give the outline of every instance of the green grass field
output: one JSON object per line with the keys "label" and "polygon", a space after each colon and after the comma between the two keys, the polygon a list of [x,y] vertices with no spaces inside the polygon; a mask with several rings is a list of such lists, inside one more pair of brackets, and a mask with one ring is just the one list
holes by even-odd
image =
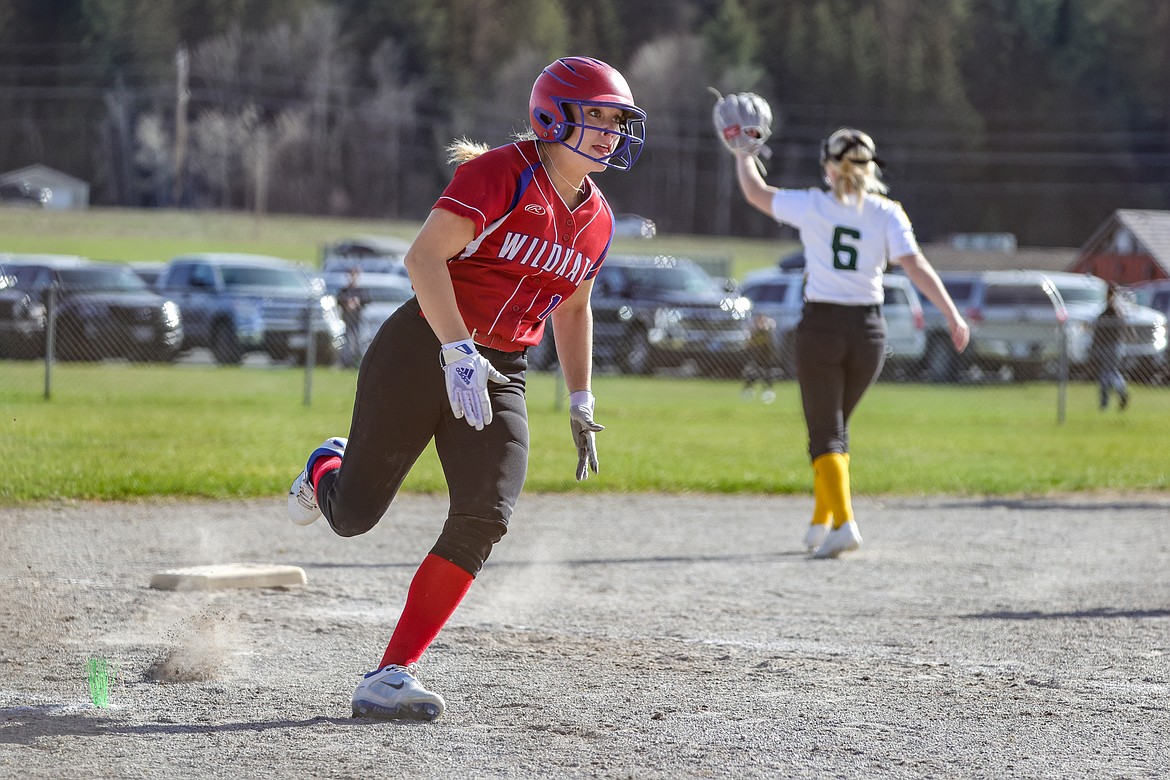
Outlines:
{"label": "green grass field", "polygon": [[[323,242],[365,234],[391,235],[410,240],[418,232],[418,223],[289,216],[255,216],[241,213],[116,209],[92,209],[78,212],[0,208],[0,252],[75,254],[103,260],[128,261],[164,261],[183,252],[228,251],[267,254],[314,264],[318,264]],[[791,252],[797,245],[791,242],[687,236],[660,236],[650,240],[616,239],[614,251],[668,254],[694,254],[732,257],[733,275],[739,277],[750,270],[775,263],[778,258]]]}
{"label": "green grass field", "polygon": [[[297,369],[57,365],[51,400],[43,400],[43,367],[34,363],[0,363],[0,403],[5,429],[0,439],[0,504],[79,498],[116,499],[156,495],[227,497],[282,495],[309,450],[326,437],[347,432],[356,374],[325,368],[314,373],[312,406],[303,405],[304,373]],[[1166,490],[1168,485],[1163,446],[1170,438],[1170,389],[1135,387],[1132,408],[1123,415],[1096,411],[1094,387],[1084,383],[1069,388],[1066,422],[1057,425],[1057,390],[1049,384],[991,387],[957,387],[880,384],[866,398],[853,423],[853,485],[857,494],[1011,494],[1082,490]],[[769,406],[740,400],[737,382],[598,376],[595,381],[599,420],[608,427],[599,437],[603,473],[578,487],[572,477],[576,460],[556,376],[533,375],[529,392],[532,434],[529,490],[680,491],[807,493],[812,485],[796,385],[781,384],[778,401]],[[324,241],[367,233],[413,237],[417,224],[199,212],[91,209],[80,213],[0,209],[0,251],[68,253],[113,260],[163,260],[185,251],[252,251],[315,263]],[[625,239],[618,251],[732,256],[735,275],[772,263],[793,246],[771,241],[662,236],[649,241]],[[446,490],[433,451],[426,452],[405,487],[413,492]]]}
{"label": "green grass field", "polygon": [[[5,363],[0,384],[0,404],[5,430],[0,439],[0,504],[63,499],[124,499],[142,496],[233,497],[281,495],[311,449],[327,436],[348,433],[356,372],[323,368],[314,373],[311,405],[305,406],[302,370],[181,366],[57,365],[51,400],[43,399],[43,374],[38,363]],[[1070,387],[1065,423],[1057,424],[1056,387],[1042,384],[994,387],[952,387],[883,383],[872,389],[853,420],[852,475],[856,494],[1039,494],[1055,491],[1168,489],[1166,460],[1158,454],[1170,434],[1170,393],[1164,388],[1135,388],[1129,411],[1099,413],[1091,384]],[[557,375],[533,373],[528,391],[532,436],[528,490],[807,493],[812,485],[796,385],[783,382],[774,405],[741,399],[737,382],[690,379],[671,380],[599,375],[595,381],[599,420],[608,428],[597,437],[603,471],[579,487],[573,479],[575,456]],[[433,451],[426,452],[404,489],[440,493],[446,489]]]}

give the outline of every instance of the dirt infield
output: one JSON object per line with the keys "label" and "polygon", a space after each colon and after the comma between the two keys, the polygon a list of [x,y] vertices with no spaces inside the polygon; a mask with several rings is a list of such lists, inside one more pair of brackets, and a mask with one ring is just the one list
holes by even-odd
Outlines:
{"label": "dirt infield", "polygon": [[[856,499],[865,549],[839,561],[810,561],[798,547],[810,503],[806,499],[708,496],[524,496],[511,531],[422,665],[423,679],[449,703],[443,719],[427,724],[351,720],[347,704],[359,675],[379,659],[412,575],[440,528],[444,498],[404,496],[375,531],[354,539],[336,538],[321,524],[299,529],[283,519],[282,501],[65,505],[0,511],[0,777],[252,778],[711,777],[1166,777],[1170,767],[1170,495],[1129,497],[1073,496],[1037,499]],[[293,563],[306,569],[308,585],[284,589],[184,593],[147,588],[151,574],[162,569],[225,562]],[[103,657],[117,670],[105,709],[91,703],[85,663]]]}

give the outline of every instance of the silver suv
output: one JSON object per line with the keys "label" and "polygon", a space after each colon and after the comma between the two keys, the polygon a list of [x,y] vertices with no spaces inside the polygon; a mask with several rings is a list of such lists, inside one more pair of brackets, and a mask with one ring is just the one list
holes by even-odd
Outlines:
{"label": "silver suv", "polygon": [[[972,372],[1005,375],[1014,379],[1051,378],[1057,375],[1061,358],[1063,332],[1071,376],[1091,376],[1090,350],[1096,318],[1104,308],[1107,283],[1090,275],[1022,270],[1016,271],[952,272],[940,273],[941,280],[971,327],[971,344],[961,356],[954,352],[944,318],[929,302],[923,301],[929,337],[923,372],[933,381],[956,381]],[[1131,304],[1124,308],[1130,335],[1124,350],[1128,370],[1159,373],[1166,360],[1166,318],[1149,309]]]}
{"label": "silver suv", "polygon": [[291,261],[260,255],[229,253],[206,253],[180,256],[171,260],[157,283],[157,289],[179,304],[184,320],[184,347],[208,347],[220,364],[239,364],[246,352],[263,351],[277,361],[290,357],[304,363],[307,351],[307,313],[311,316],[316,362],[327,365],[335,362],[343,345],[345,330],[335,299],[324,292],[323,284]]}
{"label": "silver suv", "polygon": [[1069,316],[1057,288],[1042,271],[987,271],[978,276],[966,304],[965,316],[971,328],[971,341],[963,356],[982,371],[1007,375],[1016,380],[1055,377],[1061,356],[1061,325]]}

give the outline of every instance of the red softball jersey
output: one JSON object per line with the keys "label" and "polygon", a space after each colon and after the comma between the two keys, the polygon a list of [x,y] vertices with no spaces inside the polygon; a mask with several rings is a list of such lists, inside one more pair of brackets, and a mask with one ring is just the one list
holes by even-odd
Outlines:
{"label": "red softball jersey", "polygon": [[585,280],[594,278],[610,247],[615,223],[610,206],[589,177],[584,180],[585,201],[571,210],[559,196],[537,153],[537,141],[521,141],[496,148],[460,165],[435,206],[475,222],[476,238],[458,255],[447,261],[461,313],[477,344],[511,353],[540,343],[546,319],[562,301],[572,295]]}

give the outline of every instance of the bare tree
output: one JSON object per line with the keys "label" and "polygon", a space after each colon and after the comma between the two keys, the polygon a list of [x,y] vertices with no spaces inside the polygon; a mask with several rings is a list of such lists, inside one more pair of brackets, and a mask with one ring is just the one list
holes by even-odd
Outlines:
{"label": "bare tree", "polygon": [[652,143],[647,144],[645,166],[648,162],[649,172],[640,167],[641,190],[655,195],[645,200],[657,204],[659,213],[647,215],[668,229],[692,231],[697,223],[698,173],[700,159],[709,158],[713,140],[710,117],[711,94],[705,89],[714,81],[703,60],[701,39],[694,35],[679,34],[665,37],[646,44],[638,50],[629,69],[629,79],[637,101],[648,113]]}
{"label": "bare tree", "polygon": [[134,164],[142,179],[142,184],[149,193],[148,202],[158,205],[167,204],[170,196],[170,186],[175,165],[172,154],[173,144],[161,115],[155,110],[140,115],[135,130],[135,141]]}
{"label": "bare tree", "polygon": [[375,86],[373,92],[357,106],[355,123],[349,135],[350,156],[355,162],[346,173],[356,192],[362,193],[362,202],[357,211],[364,214],[399,214],[399,198],[405,179],[402,172],[413,163],[404,151],[404,141],[414,134],[419,122],[417,110],[418,88],[405,77],[404,56],[399,44],[388,39],[381,43],[370,58],[369,72]]}

